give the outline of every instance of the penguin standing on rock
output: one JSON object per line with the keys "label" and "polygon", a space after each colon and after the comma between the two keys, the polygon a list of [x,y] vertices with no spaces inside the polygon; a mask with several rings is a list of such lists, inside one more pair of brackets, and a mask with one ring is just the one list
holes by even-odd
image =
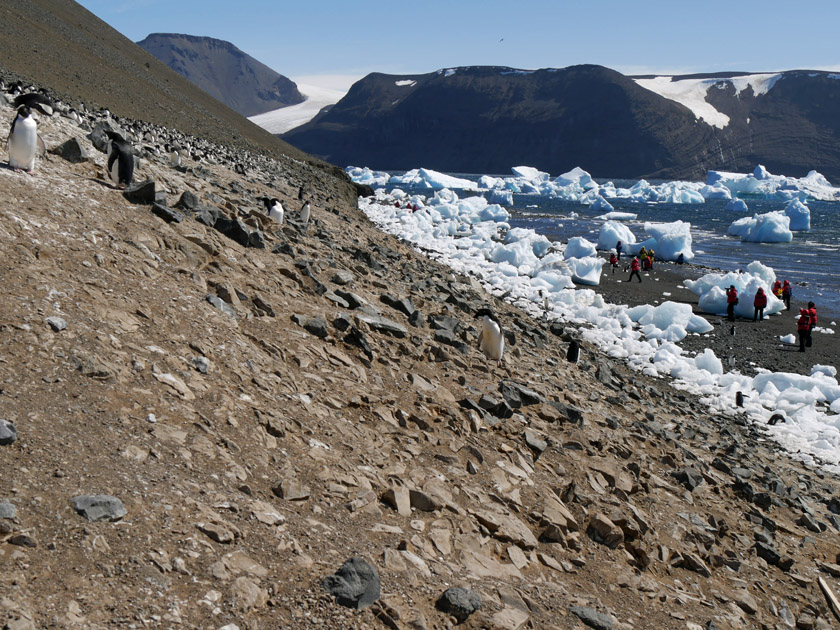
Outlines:
{"label": "penguin standing on rock", "polygon": [[497,361],[497,365],[501,366],[504,349],[504,335],[498,318],[487,308],[482,308],[475,312],[475,317],[481,319],[481,330],[478,341],[480,349],[489,359]]}
{"label": "penguin standing on rock", "polygon": [[310,219],[311,213],[311,205],[309,200],[307,200],[302,207],[299,214],[299,221],[302,227],[306,227]]}
{"label": "penguin standing on rock", "polygon": [[132,153],[131,146],[120,134],[109,130],[105,132],[109,140],[109,156],[107,165],[110,178],[117,187],[124,188],[132,183],[133,179],[134,163],[134,157]]}
{"label": "penguin standing on rock", "polygon": [[259,199],[263,202],[266,211],[271,218],[282,224],[284,217],[284,209],[281,203],[278,199],[274,198],[263,197]]}
{"label": "penguin standing on rock", "polygon": [[578,341],[573,339],[570,343],[568,348],[566,357],[568,362],[575,364],[577,364],[579,360],[580,356],[580,345]]}
{"label": "penguin standing on rock", "polygon": [[24,105],[20,107],[12,124],[8,140],[9,166],[16,172],[25,171],[30,174],[33,172],[39,147],[44,147],[37,133],[37,124],[29,107]]}

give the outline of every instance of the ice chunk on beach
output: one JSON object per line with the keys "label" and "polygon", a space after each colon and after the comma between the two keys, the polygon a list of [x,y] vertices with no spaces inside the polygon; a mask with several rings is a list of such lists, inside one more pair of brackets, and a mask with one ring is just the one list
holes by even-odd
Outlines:
{"label": "ice chunk on beach", "polygon": [[779,211],[762,214],[757,214],[752,217],[746,217],[736,220],[728,227],[727,234],[740,237],[742,241],[762,243],[785,243],[793,241],[793,235],[790,229],[790,217]]}
{"label": "ice chunk on beach", "polygon": [[595,256],[597,252],[595,244],[582,237],[574,237],[569,240],[564,253],[564,259],[575,258],[581,258],[589,256]]}
{"label": "ice chunk on beach", "polygon": [[723,375],[723,366],[721,361],[710,348],[706,348],[703,352],[698,354],[694,360],[696,367],[712,374],[719,375]]}
{"label": "ice chunk on beach", "polygon": [[657,306],[643,305],[627,309],[627,314],[630,319],[640,325],[642,333],[648,338],[674,342],[682,340],[689,332],[704,333],[712,331],[714,327],[703,318],[693,314],[691,305],[667,301]]}
{"label": "ice chunk on beach", "polygon": [[597,245],[598,250],[610,250],[614,248],[619,240],[623,243],[625,251],[628,251],[628,245],[635,243],[636,239],[629,227],[614,221],[607,221],[601,228]]}
{"label": "ice chunk on beach", "polygon": [[513,197],[513,192],[509,190],[491,189],[485,196],[489,203],[507,206],[514,206]]}
{"label": "ice chunk on beach", "polygon": [[694,254],[692,250],[691,223],[681,221],[668,223],[645,223],[644,228],[646,233],[656,240],[655,250],[657,258],[661,260],[676,261],[682,253],[685,262],[694,259]]}
{"label": "ice chunk on beach", "polygon": [[683,285],[699,296],[698,307],[702,312],[724,315],[727,310],[726,288],[734,285],[738,293],[739,302],[734,311],[737,316],[752,319],[754,312],[753,301],[759,287],[763,289],[767,298],[767,305],[764,310],[764,316],[780,313],[784,308],[783,302],[772,294],[770,289],[776,278],[774,271],[758,261],[749,264],[745,273],[730,272],[725,274],[715,273],[707,274],[696,280],[685,280]]}
{"label": "ice chunk on beach", "polygon": [[798,199],[793,199],[786,205],[784,212],[790,219],[790,224],[789,229],[792,231],[806,231],[810,230],[810,208]]}
{"label": "ice chunk on beach", "polygon": [[601,273],[604,262],[601,258],[591,256],[582,258],[571,258],[566,261],[572,274],[572,279],[575,283],[592,286],[596,286],[600,284]]}

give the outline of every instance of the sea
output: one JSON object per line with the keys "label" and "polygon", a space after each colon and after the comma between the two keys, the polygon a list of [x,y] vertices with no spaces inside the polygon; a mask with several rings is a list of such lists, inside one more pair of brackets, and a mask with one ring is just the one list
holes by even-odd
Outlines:
{"label": "sea", "polygon": [[[793,307],[814,301],[823,317],[840,318],[840,203],[809,200],[807,204],[811,213],[811,231],[795,233],[792,243],[748,243],[727,234],[727,229],[735,219],[784,209],[787,201],[745,197],[749,213],[726,211],[727,200],[711,199],[702,204],[639,203],[619,198],[608,199],[615,211],[637,214],[636,220],[621,221],[630,228],[639,243],[647,238],[644,229],[644,222],[672,222],[680,220],[691,224],[693,264],[725,272],[745,269],[748,264],[756,260],[773,269],[780,280],[789,280],[794,287]],[[603,215],[578,202],[532,194],[513,194],[514,205],[506,208],[511,214],[510,226],[529,228],[553,241],[566,242],[577,235],[596,243],[603,220],[596,217]],[[631,188],[637,180],[610,180],[595,178],[599,184],[613,181],[617,188]],[[452,173],[456,177],[477,181],[480,175]],[[461,196],[481,194],[467,191],[456,191]],[[663,181],[649,180],[651,184],[659,184]]]}

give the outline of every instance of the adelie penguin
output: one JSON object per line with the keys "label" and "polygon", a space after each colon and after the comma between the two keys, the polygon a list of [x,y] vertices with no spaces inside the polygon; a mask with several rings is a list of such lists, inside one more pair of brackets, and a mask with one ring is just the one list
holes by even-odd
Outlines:
{"label": "adelie penguin", "polygon": [[25,106],[31,109],[35,109],[47,116],[52,116],[54,111],[54,106],[51,100],[46,96],[40,93],[35,92],[31,93],[21,94],[14,99],[14,107],[18,107]]}
{"label": "adelie penguin", "polygon": [[311,206],[310,201],[307,200],[302,207],[299,214],[299,221],[302,227],[306,227],[310,219],[311,213]]}
{"label": "adelie penguin", "polygon": [[133,179],[134,165],[134,158],[130,144],[118,133],[111,131],[106,131],[105,133],[109,140],[109,156],[107,165],[110,178],[117,187],[124,188],[132,183]]}
{"label": "adelie penguin", "polygon": [[574,364],[578,363],[580,355],[580,345],[578,341],[573,339],[570,343],[568,348],[566,357],[567,361]]}
{"label": "adelie penguin", "polygon": [[44,151],[44,145],[37,132],[37,124],[29,107],[23,105],[18,110],[17,115],[12,123],[8,141],[9,165],[15,172],[25,171],[30,174],[34,171],[36,156],[40,150]]}
{"label": "adelie penguin", "polygon": [[260,200],[263,203],[265,210],[271,218],[282,224],[284,217],[284,210],[283,206],[279,200],[275,198],[261,197]]}
{"label": "adelie penguin", "polygon": [[482,308],[476,311],[475,317],[481,319],[481,330],[478,341],[480,348],[487,358],[496,361],[498,366],[501,366],[505,343],[504,336],[499,320],[489,308]]}

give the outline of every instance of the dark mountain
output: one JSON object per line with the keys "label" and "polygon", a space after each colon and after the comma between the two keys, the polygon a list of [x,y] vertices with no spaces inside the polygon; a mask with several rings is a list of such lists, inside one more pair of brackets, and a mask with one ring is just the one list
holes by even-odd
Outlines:
{"label": "dark mountain", "polygon": [[220,143],[276,155],[289,155],[307,162],[311,157],[278,139],[233,111],[181,76],[72,0],[28,0],[24,2],[3,2],[0,6],[0,67],[24,80],[41,84],[66,101],[109,108],[113,114],[175,128],[183,132]]}
{"label": "dark mountain", "polygon": [[[465,67],[412,76],[371,74],[355,84],[339,103],[307,124],[285,134],[283,138],[302,149],[336,163],[397,170],[424,166],[447,172],[503,173],[520,163],[558,174],[578,165],[601,177],[703,178],[708,169],[746,171],[763,162],[773,172],[801,176],[814,167],[829,177],[840,178],[840,117],[836,116],[840,99],[840,82],[824,72],[783,72],[767,93],[756,96],[750,86],[738,93],[730,79],[710,79],[708,102],[731,119],[723,129],[706,123],[685,106],[642,87],[634,79],[600,66],[583,65],[559,69],[527,71],[496,67]],[[694,75],[695,79],[714,75]]]}
{"label": "dark mountain", "polygon": [[302,102],[304,98],[295,83],[245,53],[229,42],[208,37],[179,34],[153,33],[137,44],[212,96],[244,116],[251,116]]}

